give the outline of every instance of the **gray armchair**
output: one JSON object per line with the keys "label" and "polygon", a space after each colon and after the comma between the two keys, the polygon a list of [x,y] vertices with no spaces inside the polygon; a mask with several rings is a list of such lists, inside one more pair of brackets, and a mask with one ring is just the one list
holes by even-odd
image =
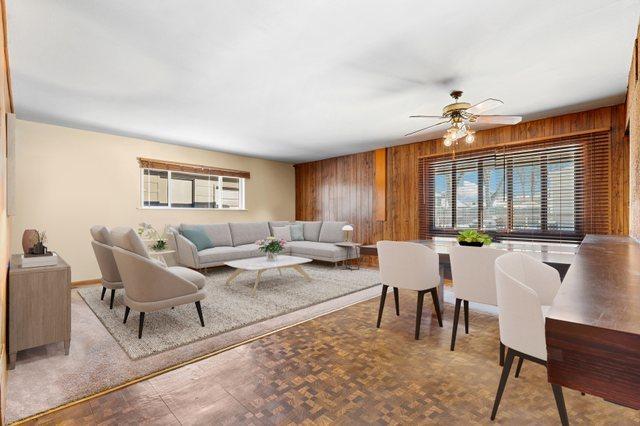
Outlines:
{"label": "gray armchair", "polygon": [[103,226],[97,225],[91,228],[90,231],[94,241],[91,242],[101,273],[102,290],[101,297],[103,301],[107,289],[111,289],[110,302],[110,309],[113,309],[113,305],[115,296],[115,291],[124,287],[112,252],[112,242],[109,229]]}
{"label": "gray armchair", "polygon": [[131,309],[140,312],[138,338],[142,337],[145,313],[165,309],[184,304],[195,303],[201,324],[204,328],[204,321],[200,301],[206,297],[203,289],[205,279],[202,274],[184,267],[167,267],[162,263],[150,258],[143,242],[133,229],[125,227],[112,229],[113,251],[114,257],[123,282],[125,291],[124,300],[126,304],[124,322],[125,324]]}

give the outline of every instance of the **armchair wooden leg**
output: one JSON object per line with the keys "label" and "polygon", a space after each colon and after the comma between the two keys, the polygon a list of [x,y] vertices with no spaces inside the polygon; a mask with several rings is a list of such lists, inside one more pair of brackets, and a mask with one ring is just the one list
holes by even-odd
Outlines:
{"label": "armchair wooden leg", "polygon": [[196,301],[195,303],[198,314],[202,327],[205,327],[201,305],[200,301]]}
{"label": "armchair wooden leg", "polygon": [[399,290],[397,287],[393,287],[395,304],[396,311],[396,315],[399,316]]}
{"label": "armchair wooden leg", "polygon": [[101,300],[104,300],[104,297],[107,289],[105,289],[107,288],[103,286],[102,289],[101,296]]}
{"label": "armchair wooden leg", "polygon": [[560,385],[552,384],[552,388],[562,425],[564,426],[568,426],[569,422],[563,395],[562,388]]}
{"label": "armchair wooden leg", "polygon": [[505,346],[500,340],[499,351],[499,365],[502,366],[504,365],[505,353]]}
{"label": "armchair wooden leg", "polygon": [[454,314],[453,323],[452,335],[451,342],[450,351],[454,351],[456,339],[458,324],[460,311],[462,300],[463,299],[456,298]]}
{"label": "armchair wooden leg", "polygon": [[386,295],[388,289],[388,285],[384,285],[382,286],[382,290],[379,309],[377,323],[377,328],[380,328],[381,321],[385,303]]}
{"label": "armchair wooden leg", "polygon": [[491,416],[491,420],[495,419],[500,402],[503,393],[506,385],[507,380],[509,376],[514,357],[514,351],[510,347],[507,351],[504,365],[499,384],[495,399],[493,408]]}
{"label": "armchair wooden leg", "polygon": [[515,378],[517,378],[519,377],[522,366],[524,359],[521,357],[520,357],[518,362],[515,374]]}
{"label": "armchair wooden leg", "polygon": [[139,325],[138,338],[141,339],[142,335],[143,328],[144,324],[145,313],[144,312],[140,312]]}
{"label": "armchair wooden leg", "polygon": [[415,337],[416,340],[418,340],[420,331],[422,312],[423,308],[424,296],[426,290],[421,290],[423,291],[418,291],[417,307],[416,314]]}
{"label": "armchair wooden leg", "polygon": [[130,309],[127,305],[125,308],[125,312],[124,317],[123,324],[126,324],[130,311]]}
{"label": "armchair wooden leg", "polygon": [[111,289],[110,302],[110,309],[113,309],[113,305],[115,296],[115,289]]}
{"label": "armchair wooden leg", "polygon": [[469,302],[468,300],[464,300],[464,312],[465,330],[465,334],[468,334],[469,332]]}
{"label": "armchair wooden leg", "polygon": [[442,317],[441,312],[437,290],[435,287],[430,290],[432,297],[435,310],[439,326],[443,327]]}

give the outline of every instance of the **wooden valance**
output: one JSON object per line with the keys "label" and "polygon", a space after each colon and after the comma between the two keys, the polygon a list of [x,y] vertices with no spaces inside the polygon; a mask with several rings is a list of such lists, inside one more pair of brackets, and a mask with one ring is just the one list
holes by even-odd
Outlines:
{"label": "wooden valance", "polygon": [[146,168],[184,172],[209,175],[244,178],[246,179],[250,179],[250,172],[202,165],[183,163],[138,157],[138,161],[141,168]]}

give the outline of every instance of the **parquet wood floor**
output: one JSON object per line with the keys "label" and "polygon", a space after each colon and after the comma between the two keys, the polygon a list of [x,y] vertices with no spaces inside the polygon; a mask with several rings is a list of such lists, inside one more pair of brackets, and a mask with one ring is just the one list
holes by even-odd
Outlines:
{"label": "parquet wood floor", "polygon": [[[489,416],[499,378],[497,317],[471,310],[469,336],[460,326],[455,352],[449,352],[453,306],[445,305],[444,328],[439,328],[430,303],[425,303],[420,341],[413,340],[416,295],[410,292],[401,292],[401,316],[395,317],[392,297],[388,297],[381,329],[375,328],[378,299],[373,299],[293,327],[204,360],[32,421],[38,424],[376,424],[490,424]],[[560,424],[544,367],[525,362],[520,378],[510,377],[495,424]],[[567,389],[565,395],[570,421],[574,424],[640,424],[640,413]]]}

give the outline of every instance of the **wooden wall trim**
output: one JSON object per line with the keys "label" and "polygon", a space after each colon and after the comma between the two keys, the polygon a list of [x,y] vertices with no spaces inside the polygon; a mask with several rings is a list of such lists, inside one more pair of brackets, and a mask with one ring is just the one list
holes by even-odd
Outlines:
{"label": "wooden wall trim", "polygon": [[374,155],[375,161],[375,168],[374,177],[375,181],[374,204],[374,220],[379,221],[386,221],[386,172],[387,174],[386,165],[386,148],[376,150]]}
{"label": "wooden wall trim", "polygon": [[[558,135],[550,136],[552,137],[543,136],[521,140],[499,143],[494,144],[490,147],[470,148],[463,150],[464,154],[469,153],[480,152],[489,149],[518,146],[532,144],[539,142],[544,142],[579,136],[602,132],[607,132],[611,130],[611,126],[598,128],[592,130],[576,131]],[[449,151],[451,152],[428,154],[419,156],[418,158],[426,158],[441,157],[455,154],[454,150]]]}
{"label": "wooden wall trim", "polygon": [[248,179],[250,178],[250,172],[209,166],[185,163],[181,163],[172,161],[151,159],[142,157],[138,157],[138,161],[141,168],[146,168],[194,173],[231,177],[236,177]]}
{"label": "wooden wall trim", "polygon": [[6,7],[6,0],[0,0],[0,4],[2,16],[3,47],[4,59],[4,69],[6,76],[7,92],[8,94],[9,112],[14,112],[13,91],[12,93],[11,75],[9,63],[8,36],[7,16]]}

